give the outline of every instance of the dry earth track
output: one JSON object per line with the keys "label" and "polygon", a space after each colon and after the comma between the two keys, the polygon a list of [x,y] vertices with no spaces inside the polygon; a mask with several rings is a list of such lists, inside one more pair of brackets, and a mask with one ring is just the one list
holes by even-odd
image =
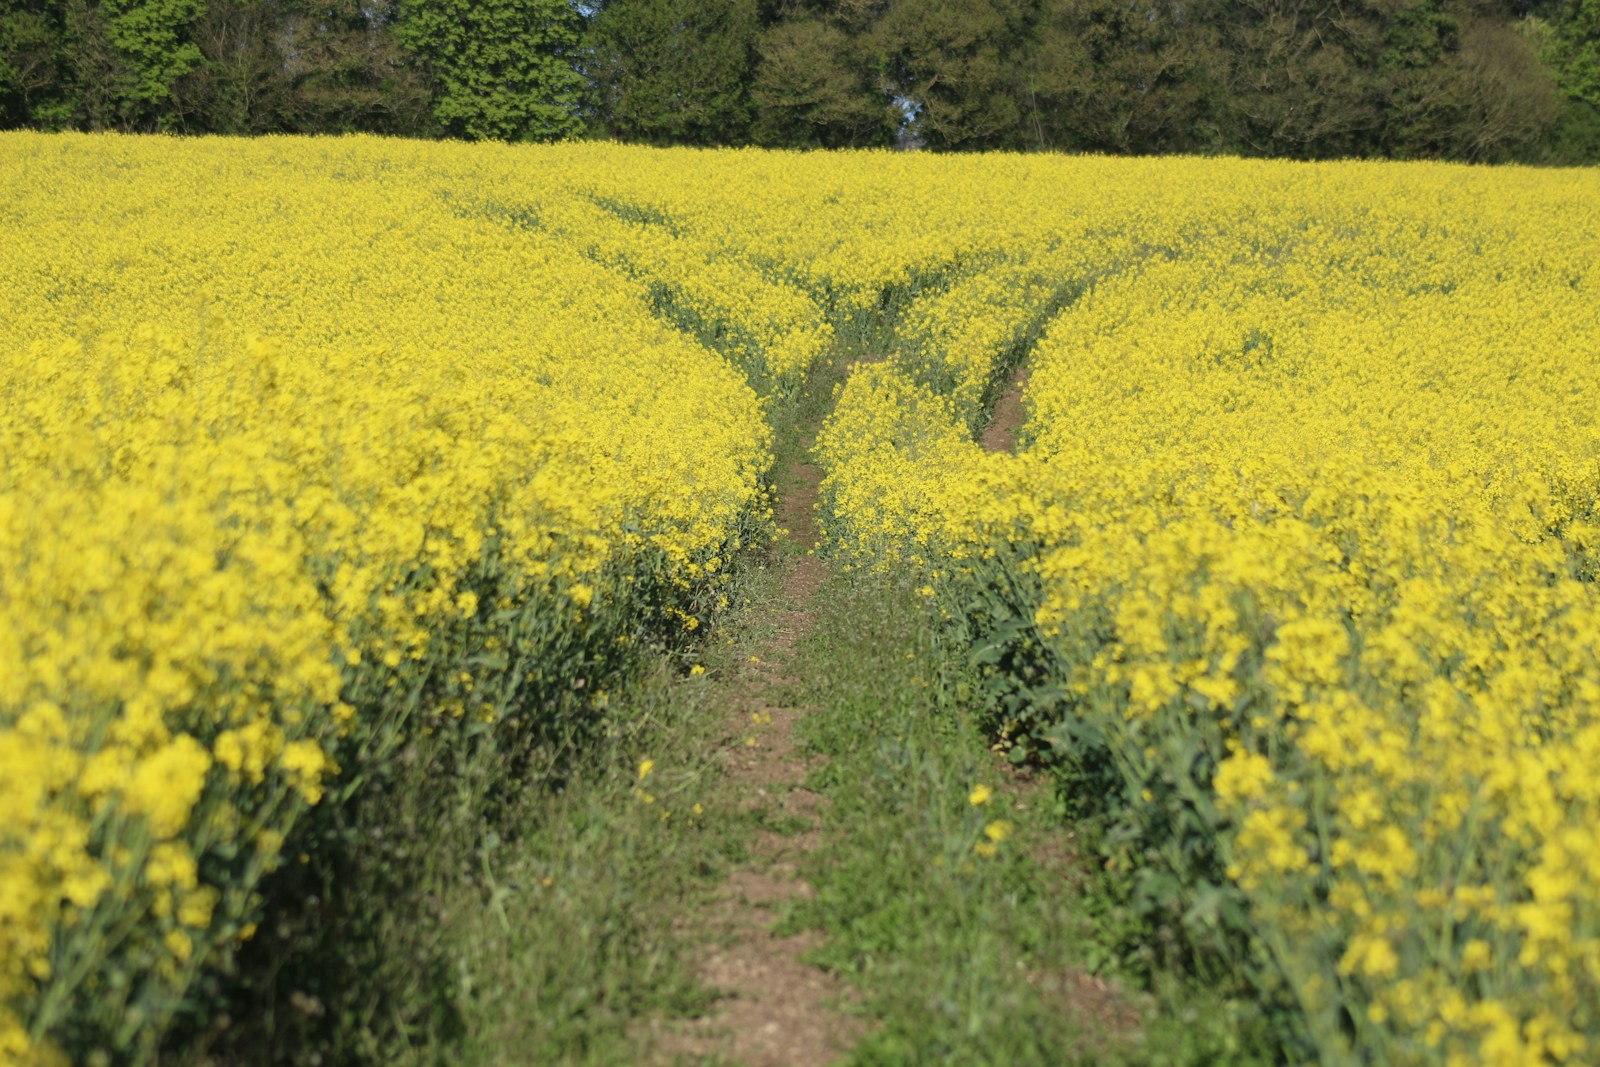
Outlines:
{"label": "dry earth track", "polygon": [[[710,1014],[670,1029],[660,1025],[656,1048],[665,1058],[684,1057],[701,1060],[719,1056],[750,1067],[824,1067],[846,1054],[862,1031],[858,1020],[842,1015],[832,1006],[848,994],[837,978],[802,960],[824,940],[815,930],[780,937],[771,930],[787,903],[813,893],[799,873],[800,860],[818,845],[822,796],[803,787],[813,761],[802,754],[795,732],[807,709],[784,705],[784,694],[793,688],[796,647],[815,622],[815,598],[826,572],[824,564],[810,551],[790,554],[780,562],[781,603],[756,614],[749,625],[767,635],[728,685],[724,770],[741,807],[764,810],[766,820],[791,832],[764,830],[751,843],[749,862],[731,872],[705,919],[711,944],[698,966],[705,985],[724,994]],[[781,526],[802,546],[819,540],[814,507],[821,473],[806,455],[792,464],[779,512]]]}

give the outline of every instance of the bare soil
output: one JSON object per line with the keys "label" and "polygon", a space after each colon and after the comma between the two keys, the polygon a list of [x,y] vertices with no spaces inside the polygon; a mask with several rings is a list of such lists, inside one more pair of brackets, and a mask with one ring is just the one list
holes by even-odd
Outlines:
{"label": "bare soil", "polygon": [[[834,976],[801,961],[824,940],[815,930],[780,938],[771,929],[790,901],[808,898],[814,890],[799,874],[800,861],[820,842],[819,811],[827,799],[803,787],[812,762],[801,751],[794,731],[807,709],[783,705],[783,694],[792,686],[796,645],[815,622],[814,600],[826,569],[810,552],[786,559],[781,576],[782,602],[750,621],[754,630],[770,633],[727,686],[727,734],[722,754],[729,785],[743,807],[766,810],[768,819],[791,832],[760,832],[750,843],[750,862],[731,873],[704,919],[712,944],[699,964],[703,983],[723,994],[708,1015],[679,1024],[656,1023],[655,1050],[665,1058],[722,1059],[752,1067],[822,1067],[841,1058],[862,1034],[861,1025],[832,1007],[849,995]],[[780,503],[780,525],[807,548],[817,540],[814,507],[820,475],[814,465],[802,460],[789,470],[791,490]]]}
{"label": "bare soil", "polygon": [[1019,369],[1014,376],[1011,385],[996,403],[990,423],[979,439],[986,450],[993,452],[1011,452],[1015,450],[1017,435],[1027,415],[1021,400],[1027,379],[1026,369]]}

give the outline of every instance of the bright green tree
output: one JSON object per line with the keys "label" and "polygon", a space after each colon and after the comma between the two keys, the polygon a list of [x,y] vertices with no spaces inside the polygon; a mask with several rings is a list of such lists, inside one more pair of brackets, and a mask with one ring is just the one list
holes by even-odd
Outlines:
{"label": "bright green tree", "polygon": [[131,118],[141,111],[158,111],[173,98],[176,81],[200,64],[202,53],[189,35],[194,22],[204,9],[204,0],[103,0],[101,6],[108,39],[117,56],[119,68],[112,84],[124,118]]}
{"label": "bright green tree", "polygon": [[406,0],[401,4],[394,36],[413,55],[431,79],[433,116],[451,133],[472,139],[551,140],[576,135],[582,128],[580,109],[584,84],[573,64],[581,37],[580,15],[566,0]]}
{"label": "bright green tree", "polygon": [[1595,109],[1600,109],[1600,0],[1566,0],[1553,13],[1547,53],[1555,69],[1562,89],[1572,99],[1583,102]]}
{"label": "bright green tree", "polygon": [[1580,164],[1600,161],[1600,0],[1549,0],[1518,25],[1521,35],[1536,49],[1558,86],[1562,104],[1554,131],[1545,141],[1543,160],[1563,164]]}
{"label": "bright green tree", "polygon": [[60,63],[61,121],[94,129],[149,130],[179,128],[185,113],[177,90],[182,79],[202,63],[203,56],[192,38],[194,23],[204,10],[204,0],[66,0],[64,4],[48,5],[61,20]]}

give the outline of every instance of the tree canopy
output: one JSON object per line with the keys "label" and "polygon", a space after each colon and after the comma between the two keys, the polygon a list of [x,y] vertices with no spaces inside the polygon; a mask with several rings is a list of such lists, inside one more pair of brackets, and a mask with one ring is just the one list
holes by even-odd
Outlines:
{"label": "tree canopy", "polygon": [[1307,158],[1354,156],[1586,163],[1600,158],[1600,0],[1171,0],[296,0],[0,0],[0,126],[236,133],[373,131],[429,137],[541,141],[587,135],[661,144],[827,147],[914,145],[936,150],[1037,149],[1122,153],[1213,152]]}

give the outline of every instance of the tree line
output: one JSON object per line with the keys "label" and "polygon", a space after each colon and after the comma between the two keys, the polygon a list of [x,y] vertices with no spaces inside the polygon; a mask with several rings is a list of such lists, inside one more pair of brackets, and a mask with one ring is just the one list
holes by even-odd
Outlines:
{"label": "tree line", "polygon": [[651,144],[730,145],[1213,153],[1310,158],[1369,156],[1575,163],[1600,161],[1600,0],[596,0],[0,0],[0,127],[240,134],[366,131],[411,136],[530,141],[595,135]]}

